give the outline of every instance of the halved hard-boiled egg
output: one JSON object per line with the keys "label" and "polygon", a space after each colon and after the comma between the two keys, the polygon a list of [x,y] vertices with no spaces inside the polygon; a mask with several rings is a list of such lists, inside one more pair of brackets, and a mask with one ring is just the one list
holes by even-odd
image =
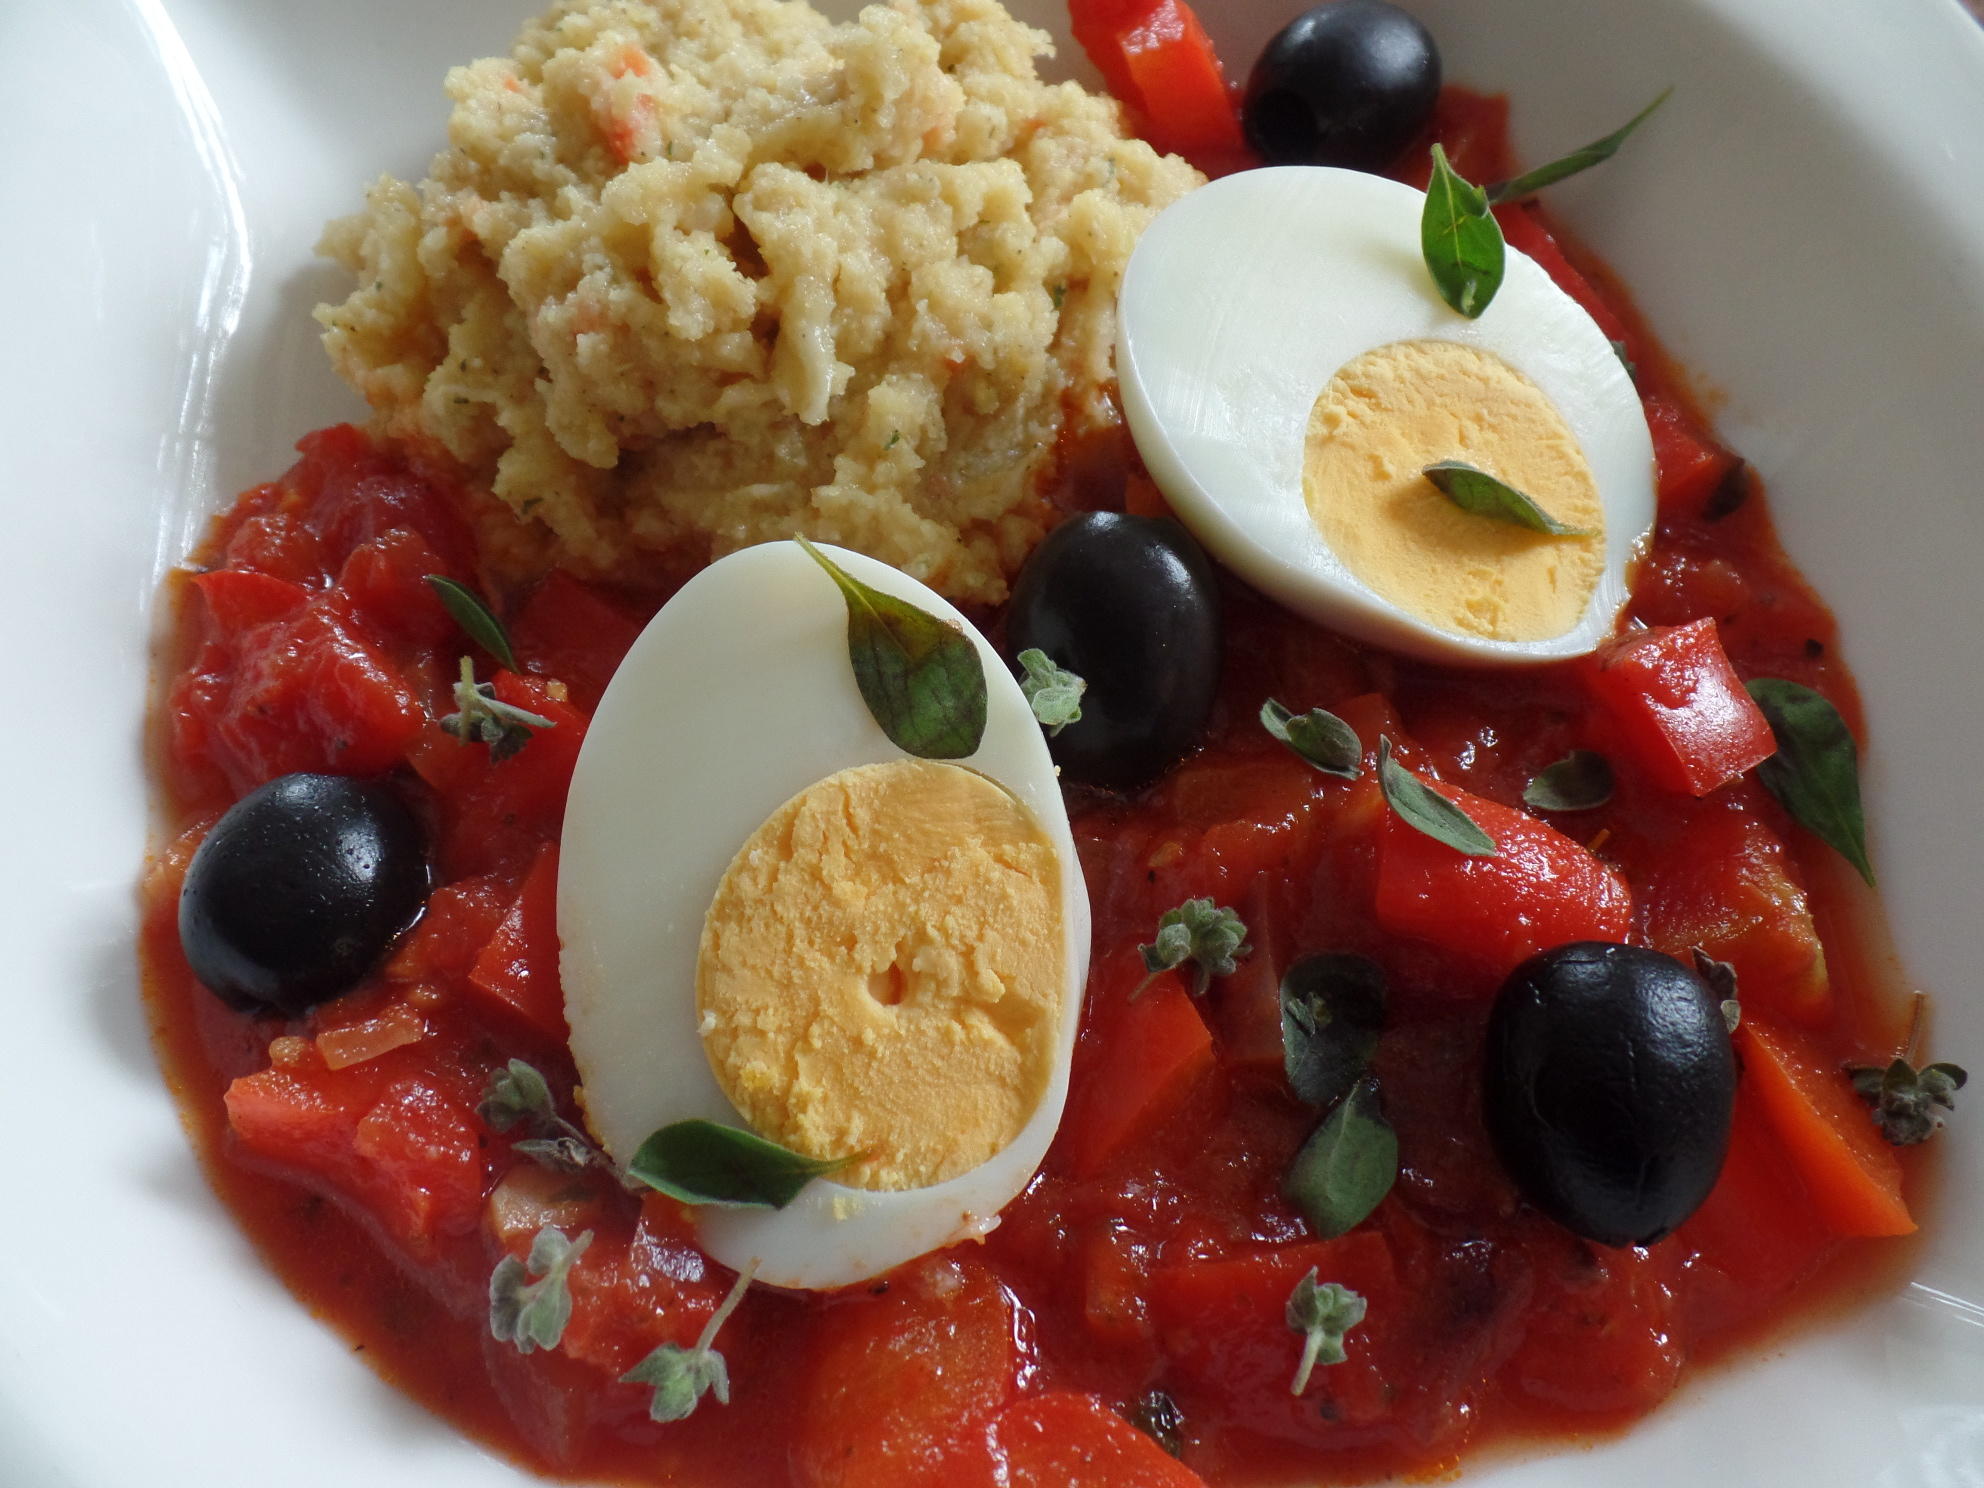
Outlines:
{"label": "halved hard-boiled egg", "polygon": [[608,1153],[624,1164],[656,1129],[695,1117],[748,1130],[810,1158],[848,1161],[781,1209],[697,1208],[700,1242],[715,1259],[782,1287],[827,1288],[854,1283],[957,1239],[984,1233],[1037,1169],[1061,1118],[1089,951],[1088,902],[1052,763],[1028,703],[1001,660],[955,609],[915,579],[851,551],[822,550],[850,576],[961,627],[979,651],[988,691],[987,723],[977,751],[955,763],[912,758],[890,741],[865,704],[849,662],[847,606],[833,580],[796,543],[747,548],[704,569],[656,615],[616,672],[587,733],[569,796],[560,863],[561,973],[587,1123]]}
{"label": "halved hard-boiled egg", "polygon": [[[1422,193],[1382,177],[1323,167],[1289,167],[1237,173],[1180,200],[1155,219],[1135,250],[1121,291],[1118,367],[1127,419],[1142,458],[1179,516],[1226,566],[1290,608],[1359,638],[1432,659],[1516,664],[1582,655],[1610,634],[1627,595],[1628,569],[1652,528],[1655,472],[1649,431],[1629,374],[1601,329],[1535,262],[1511,247],[1501,290],[1478,319],[1465,319],[1440,300],[1421,257]],[[1568,531],[1548,533],[1461,508],[1425,477],[1425,467],[1456,461],[1494,477]]]}

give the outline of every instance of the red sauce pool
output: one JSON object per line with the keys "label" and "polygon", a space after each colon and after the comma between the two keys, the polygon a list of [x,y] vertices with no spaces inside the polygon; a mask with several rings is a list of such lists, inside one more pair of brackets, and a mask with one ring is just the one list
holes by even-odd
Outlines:
{"label": "red sauce pool", "polygon": [[[1151,1486],[1192,1481],[1109,1414],[1161,1388],[1182,1412],[1183,1462],[1213,1483],[1437,1473],[1488,1443],[1606,1432],[1660,1404],[1689,1367],[1856,1294],[1893,1247],[1839,1239],[1786,1159],[1746,1079],[1728,1167],[1705,1207],[1654,1246],[1612,1251],[1583,1242],[1520,1204],[1489,1150],[1478,1109],[1483,1020],[1499,975],[1469,957],[1382,933],[1370,912],[1381,803],[1372,784],[1320,776],[1266,736],[1255,719],[1264,698],[1342,713],[1369,743],[1386,731],[1447,782],[1513,806],[1536,771],[1595,738],[1591,710],[1571,667],[1481,675],[1407,662],[1342,641],[1226,582],[1227,663],[1206,747],[1137,799],[1078,802],[1075,824],[1095,909],[1095,957],[1067,1121],[1042,1171],[989,1238],[828,1298],[794,1299],[755,1289],[721,1336],[734,1396],[669,1427],[647,1421],[646,1392],[617,1378],[656,1345],[693,1340],[731,1280],[701,1257],[677,1205],[536,1169],[474,1113],[491,1071],[523,1057],[571,1096],[546,898],[566,781],[589,713],[621,653],[680,578],[635,595],[554,578],[503,600],[522,665],[505,695],[560,722],[503,765],[438,733],[463,643],[421,576],[477,577],[461,492],[354,430],[333,428],[303,440],[299,464],[219,518],[195,575],[174,577],[177,623],[158,710],[162,784],[178,837],[156,856],[146,888],[145,970],[160,1055],[212,1180],[272,1267],[382,1373],[475,1437],[557,1475],[707,1485],[952,1483],[1062,1481]],[[402,773],[432,822],[441,891],[377,981],[288,1025],[230,1013],[192,981],[176,944],[176,889],[193,846],[220,811],[259,781],[293,768]],[[1693,800],[1623,771],[1613,800],[1574,828],[1634,885],[1633,938],[1676,953],[1698,942],[1740,966],[1746,1007],[1837,1061],[1886,1056],[1898,1039],[1864,892],[1751,781]],[[1637,365],[1662,465],[1662,521],[1635,587],[1631,618],[1661,626],[1712,616],[1738,672],[1804,681],[1859,718],[1830,617],[1783,557],[1755,482],[1712,438],[1623,299],[1567,257],[1532,207],[1504,209],[1506,233],[1584,301]],[[1316,1241],[1279,1192],[1281,1172],[1316,1119],[1285,1090],[1273,996],[1278,966],[1318,949],[1360,951],[1386,968],[1393,1001],[1376,1064],[1402,1150],[1400,1182],[1368,1222],[1338,1241]],[[559,1350],[523,1356],[486,1329],[489,1271],[549,1222],[595,1238],[573,1275],[574,1319]],[[1257,949],[1195,1009],[1174,990],[1134,1002],[1136,951],[1163,911],[1195,895],[1240,907]],[[1368,1320],[1300,1399],[1286,1389],[1300,1343],[1280,1318],[1289,1288],[1311,1265],[1367,1296]],[[1501,105],[1450,91],[1439,132],[1470,179],[1503,175]],[[1071,453],[1070,503],[1149,508],[1156,498],[1122,449]]]}

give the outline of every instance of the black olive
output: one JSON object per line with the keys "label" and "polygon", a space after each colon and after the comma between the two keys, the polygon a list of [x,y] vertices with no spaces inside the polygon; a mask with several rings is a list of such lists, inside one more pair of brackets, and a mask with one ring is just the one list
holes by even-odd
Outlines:
{"label": "black olive", "polygon": [[182,947],[194,975],[227,1004],[245,1011],[272,1011],[293,1015],[356,986],[380,963],[394,938],[418,917],[430,887],[425,831],[401,794],[384,781],[299,772],[279,777],[244,797],[220,818],[194,855],[181,890],[178,915]]}
{"label": "black olive", "polygon": [[1082,717],[1049,739],[1050,751],[1067,779],[1123,790],[1147,782],[1186,754],[1197,743],[1216,692],[1221,662],[1221,622],[1214,567],[1184,527],[1172,520],[1094,511],[1064,521],[1039,544],[1017,577],[1005,629],[1010,656],[1037,647],[1057,665],[1084,678],[1089,685],[1080,702]]}
{"label": "black olive", "polygon": [[1271,40],[1249,76],[1242,112],[1243,129],[1251,146],[1270,164],[1314,164],[1372,171],[1384,170],[1427,125],[1439,92],[1442,72],[1437,47],[1419,21],[1385,0],[1334,0],[1301,14]]}
{"label": "black olive", "polygon": [[1698,975],[1650,948],[1580,941],[1535,955],[1513,971],[1499,992],[1488,1026],[1484,1098],[1488,1129],[1501,1160],[1523,1195],[1536,1207],[1582,1237],[1609,1246],[1648,1244],[1673,1230],[1705,1200],[1721,1171],[1729,1138],[1736,1081],[1735,1059],[1719,1000]]}

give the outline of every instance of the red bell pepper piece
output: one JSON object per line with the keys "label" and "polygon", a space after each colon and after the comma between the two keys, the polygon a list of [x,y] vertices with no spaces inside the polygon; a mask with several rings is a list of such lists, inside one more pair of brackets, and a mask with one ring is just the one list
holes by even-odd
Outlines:
{"label": "red bell pepper piece", "polygon": [[1237,110],[1214,47],[1195,14],[1183,0],[1161,0],[1138,24],[1122,35],[1118,42],[1147,138],[1160,151],[1189,155],[1241,150],[1244,146]]}
{"label": "red bell pepper piece", "polygon": [[243,570],[217,569],[191,578],[206,605],[217,637],[232,641],[251,628],[291,616],[306,607],[310,594],[299,585],[267,574]]}
{"label": "red bell pepper piece", "polygon": [[1645,405],[1658,476],[1657,501],[1662,516],[1700,517],[1743,461],[1735,453],[1722,446],[1679,405],[1664,396],[1648,396]]}
{"label": "red bell pepper piece", "polygon": [[1135,1133],[1152,1128],[1172,1112],[1197,1079],[1212,1063],[1212,1039],[1196,1008],[1173,972],[1157,977],[1141,994],[1116,1006],[1100,1006],[1096,1038],[1083,1048],[1084,1073],[1073,1082],[1077,1093],[1062,1126],[1062,1150],[1069,1172],[1078,1178],[1095,1174]]}
{"label": "red bell pepper piece", "polygon": [[1721,646],[1714,620],[1705,617],[1686,625],[1633,632],[1609,644],[1583,666],[1591,693],[1608,711],[1619,743],[1634,756],[1658,785],[1700,797],[1738,778],[1775,752],[1776,742],[1764,714],[1748,694]]}
{"label": "red bell pepper piece", "polygon": [[1917,1227],[1902,1196],[1902,1170],[1898,1157],[1876,1128],[1867,1107],[1853,1091],[1844,1070],[1822,1058],[1795,1035],[1746,1016],[1735,1034],[1746,1086],[1753,1091],[1786,1156],[1803,1178],[1813,1206],[1831,1229],[1840,1236],[1894,1236],[1913,1232]]}
{"label": "red bell pepper piece", "polygon": [[1204,1488],[1202,1479],[1093,1395],[1056,1391],[1019,1400],[1000,1416],[994,1427],[995,1444],[1006,1462],[1008,1488]]}
{"label": "red bell pepper piece", "polygon": [[496,1004],[517,1015],[548,1038],[562,1044],[568,1038],[559,968],[559,942],[556,919],[558,845],[555,841],[544,844],[510,908],[469,972],[469,984]]}
{"label": "red bell pepper piece", "polygon": [[1436,785],[1498,844],[1495,856],[1468,857],[1388,813],[1380,837],[1376,914],[1381,926],[1392,933],[1412,936],[1475,958],[1499,976],[1540,950],[1575,940],[1622,940],[1632,922],[1632,899],[1626,881],[1579,843],[1526,814],[1451,786]]}

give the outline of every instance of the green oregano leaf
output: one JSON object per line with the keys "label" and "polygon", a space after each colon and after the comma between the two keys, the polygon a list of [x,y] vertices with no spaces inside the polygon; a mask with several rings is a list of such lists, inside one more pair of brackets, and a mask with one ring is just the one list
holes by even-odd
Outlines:
{"label": "green oregano leaf", "polygon": [[1359,777],[1363,748],[1357,734],[1344,720],[1322,708],[1314,708],[1301,715],[1296,715],[1272,697],[1263,704],[1259,717],[1265,730],[1319,771],[1353,781]]}
{"label": "green oregano leaf", "polygon": [[1759,678],[1748,683],[1748,691],[1766,716],[1777,742],[1777,752],[1757,766],[1756,776],[1801,825],[1814,832],[1847,859],[1871,887],[1876,882],[1866,850],[1858,777],[1858,746],[1837,709],[1823,695],[1798,683],[1778,678]]}
{"label": "green oregano leaf", "polygon": [[497,1134],[507,1133],[519,1125],[551,1116],[554,1110],[553,1099],[548,1084],[535,1068],[521,1059],[512,1059],[504,1069],[495,1072],[486,1086],[482,1100],[477,1109],[478,1114]]}
{"label": "green oregano leaf", "polygon": [[481,742],[489,747],[491,760],[499,763],[517,754],[530,740],[535,730],[556,727],[554,721],[498,699],[492,684],[475,682],[473,659],[465,656],[460,660],[460,675],[452,690],[458,711],[439,719],[440,728],[466,745]]}
{"label": "green oregano leaf", "polygon": [[424,580],[436,593],[449,614],[467,637],[486,650],[507,669],[515,673],[519,668],[507,631],[485,602],[475,591],[444,575],[427,574]]}
{"label": "green oregano leaf", "polygon": [[978,749],[987,723],[987,686],[978,648],[962,628],[855,579],[804,537],[794,539],[828,573],[843,594],[848,614],[848,650],[857,686],[873,717],[891,741],[908,753],[923,758],[945,760],[966,758]]}
{"label": "green oregano leaf", "polygon": [[1369,958],[1347,953],[1324,953],[1305,957],[1292,964],[1282,978],[1279,991],[1285,1069],[1289,1085],[1300,1100],[1323,1109],[1344,1098],[1365,1072],[1376,1047],[1385,1012],[1385,975]]}
{"label": "green oregano leaf", "polygon": [[1610,159],[1630,135],[1667,100],[1673,90],[1671,85],[1623,126],[1613,132],[1547,164],[1508,180],[1488,186],[1485,192],[1488,203],[1495,204],[1518,200]]}
{"label": "green oregano leaf", "polygon": [[1300,1148],[1283,1179],[1282,1191],[1320,1238],[1333,1239],[1347,1233],[1371,1213],[1394,1185],[1397,1173],[1397,1138],[1383,1111],[1376,1078],[1367,1075],[1343,1098]]}
{"label": "green oregano leaf", "polygon": [[1024,672],[1020,685],[1037,721],[1050,736],[1057,736],[1067,725],[1081,720],[1080,699],[1088,684],[1083,678],[1058,666],[1039,648],[1028,648],[1018,653],[1017,660]]}
{"label": "green oregano leaf", "polygon": [[1494,839],[1450,800],[1425,784],[1395,760],[1389,737],[1379,737],[1379,779],[1382,792],[1390,808],[1406,824],[1465,855],[1470,856],[1496,856],[1498,849]]}
{"label": "green oregano leaf", "polygon": [[1965,1068],[1951,1063],[1933,1063],[1917,1071],[1906,1057],[1899,1056],[1885,1068],[1857,1067],[1848,1071],[1856,1092],[1872,1106],[1871,1118],[1885,1139],[1894,1146],[1915,1145],[1936,1134],[1954,1108],[1954,1094],[1968,1082]]}
{"label": "green oregano leaf", "polygon": [[536,1232],[526,1260],[506,1255],[491,1274],[489,1326],[493,1339],[510,1343],[522,1354],[558,1347],[573,1307],[567,1278],[573,1266],[593,1240],[589,1229],[572,1241],[558,1228],[548,1225]]}
{"label": "green oregano leaf", "polygon": [[1341,1364],[1348,1358],[1344,1346],[1345,1334],[1364,1320],[1368,1311],[1365,1297],[1336,1283],[1318,1283],[1318,1268],[1312,1267],[1293,1289],[1285,1308],[1285,1321],[1291,1330],[1305,1336],[1303,1352],[1289,1392],[1298,1397],[1306,1390],[1315,1366]]}
{"label": "green oregano leaf", "polygon": [[1605,756],[1593,750],[1575,749],[1537,774],[1523,791],[1523,802],[1534,809],[1556,812],[1572,812],[1594,809],[1607,803],[1615,792],[1614,772]]}
{"label": "green oregano leaf", "polygon": [[685,1348],[673,1343],[661,1344],[620,1378],[623,1383],[648,1385],[652,1391],[648,1412],[653,1421],[665,1423],[683,1420],[693,1414],[705,1393],[713,1395],[719,1404],[729,1404],[729,1374],[724,1356],[713,1348],[715,1337],[744,1297],[758,1266],[755,1258],[739,1273],[729,1293],[709,1319],[693,1347]]}
{"label": "green oregano leaf", "polygon": [[1424,260],[1442,300],[1463,316],[1477,319],[1488,307],[1500,287],[1505,273],[1506,248],[1501,231],[1490,210],[1487,196],[1481,188],[1467,182],[1453,170],[1440,144],[1432,145],[1433,168],[1422,213],[1421,241]]}
{"label": "green oregano leaf", "polygon": [[1568,526],[1549,515],[1528,495],[1476,467],[1457,460],[1445,460],[1424,466],[1423,475],[1455,506],[1470,513],[1552,536],[1595,536],[1593,529]]}
{"label": "green oregano leaf", "polygon": [[1188,991],[1194,998],[1205,994],[1212,976],[1230,976],[1237,968],[1237,958],[1252,950],[1246,941],[1247,927],[1230,907],[1217,907],[1211,898],[1196,898],[1163,913],[1154,942],[1138,947],[1148,973],[1145,984],[1163,972],[1191,962]]}
{"label": "green oregano leaf", "polygon": [[843,1169],[858,1158],[810,1159],[752,1133],[700,1119],[671,1123],[647,1137],[627,1167],[628,1175],[688,1205],[785,1208],[812,1179]]}

